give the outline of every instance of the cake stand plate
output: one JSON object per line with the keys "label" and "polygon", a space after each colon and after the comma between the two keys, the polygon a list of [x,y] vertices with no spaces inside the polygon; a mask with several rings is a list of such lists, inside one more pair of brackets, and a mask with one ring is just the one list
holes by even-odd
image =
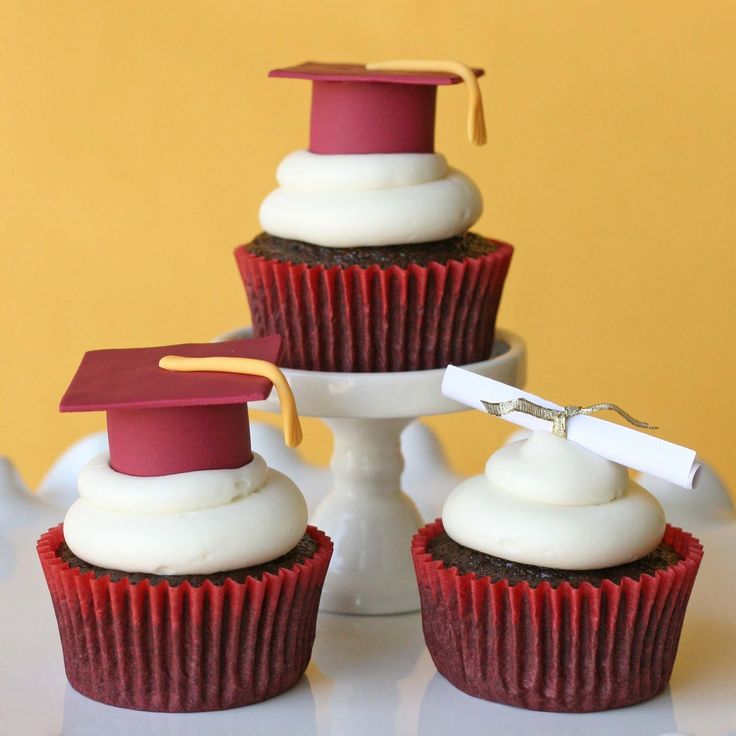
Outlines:
{"label": "cake stand plate", "polygon": [[[444,369],[384,373],[344,373],[282,369],[293,390],[301,416],[322,418],[334,434],[334,449],[331,463],[333,488],[312,514],[311,522],[328,533],[336,545],[321,600],[321,610],[339,613],[370,614],[402,613],[419,610],[419,599],[409,551],[410,538],[423,523],[415,504],[401,489],[401,476],[404,465],[400,444],[401,432],[416,417],[463,411],[467,408],[443,396],[440,390]],[[519,387],[524,387],[526,346],[520,336],[498,329],[492,353],[487,360],[465,366],[468,370]],[[266,401],[251,404],[252,408],[272,412],[280,411],[277,395],[273,392]],[[249,329],[239,329],[221,336],[218,341],[250,337]]]}
{"label": "cake stand plate", "polygon": [[[680,491],[687,500],[674,518],[702,540],[706,554],[689,604],[670,687],[651,701],[613,711],[578,715],[534,712],[484,701],[460,692],[438,674],[423,641],[420,613],[392,616],[344,616],[320,612],[312,660],[304,676],[292,690],[263,703],[221,712],[185,714],[139,712],[103,705],[76,693],[66,682],[56,620],[34,545],[40,533],[62,520],[67,497],[30,493],[10,462],[0,457],[0,726],[1,736],[119,736],[199,736],[210,733],[231,736],[295,733],[301,736],[441,736],[456,733],[468,736],[544,734],[548,736],[736,736],[736,622],[730,596],[736,585],[736,525],[727,490],[709,469],[696,493]],[[104,437],[93,440],[101,446]]]}

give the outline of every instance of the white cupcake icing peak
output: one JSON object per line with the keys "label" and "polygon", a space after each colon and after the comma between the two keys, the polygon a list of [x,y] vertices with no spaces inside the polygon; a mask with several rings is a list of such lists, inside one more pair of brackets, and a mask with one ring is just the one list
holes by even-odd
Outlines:
{"label": "white cupcake icing peak", "polygon": [[288,155],[280,164],[277,175],[280,187],[269,194],[261,205],[259,216],[262,228],[271,235],[329,247],[348,247],[419,243],[445,239],[464,233],[479,219],[483,209],[482,197],[477,187],[465,174],[448,167],[444,157],[435,153],[351,154],[322,155],[300,150]]}
{"label": "white cupcake icing peak", "polygon": [[570,570],[599,569],[626,563],[641,558],[657,547],[663,537],[665,526],[664,512],[654,497],[628,478],[625,468],[596,455],[575,443],[542,430],[534,432],[529,439],[510,444],[496,452],[488,461],[485,474],[471,478],[454,489],[446,501],[442,513],[443,524],[449,536],[458,543],[484,553],[521,563]]}
{"label": "white cupcake icing peak", "polygon": [[161,575],[207,574],[257,565],[279,557],[294,547],[301,538],[307,525],[307,507],[301,492],[287,476],[267,467],[263,459],[254,453],[252,461],[241,468],[196,471],[162,476],[138,477],[116,472],[109,465],[109,456],[105,453],[91,460],[83,469],[78,482],[80,497],[67,512],[64,524],[65,539],[73,553],[87,562],[104,568]]}
{"label": "white cupcake icing peak", "polygon": [[664,512],[655,497],[629,479],[626,465],[692,488],[700,466],[693,451],[625,427],[590,416],[591,412],[614,410],[636,427],[655,429],[613,404],[598,404],[588,407],[563,407],[519,389],[451,365],[445,371],[441,392],[447,397],[533,430],[530,438],[510,444],[494,453],[486,464],[485,473],[465,481],[452,491],[444,506],[442,517],[447,534],[460,544],[484,553],[521,563],[570,570],[600,569],[628,563],[647,555],[659,545],[666,527]]}

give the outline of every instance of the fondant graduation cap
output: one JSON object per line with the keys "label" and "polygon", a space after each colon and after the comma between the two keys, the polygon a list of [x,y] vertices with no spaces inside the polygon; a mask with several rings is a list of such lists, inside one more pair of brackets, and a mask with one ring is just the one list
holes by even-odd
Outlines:
{"label": "fondant graduation cap", "polygon": [[116,471],[137,476],[154,476],[198,470],[241,467],[252,460],[247,403],[267,399],[272,386],[284,377],[273,364],[279,357],[281,339],[276,336],[216,343],[174,345],[158,347],[87,351],[60,404],[61,412],[106,411],[111,467]]}
{"label": "fondant graduation cap", "polygon": [[483,74],[483,70],[470,68],[457,62],[442,62],[407,60],[362,65],[308,62],[290,67],[272,70],[268,76],[312,80],[312,95],[309,151],[320,154],[412,153],[430,153],[434,151],[434,130],[437,86],[466,82],[470,91],[469,135],[474,142],[481,144],[486,142],[481,100],[476,78]]}

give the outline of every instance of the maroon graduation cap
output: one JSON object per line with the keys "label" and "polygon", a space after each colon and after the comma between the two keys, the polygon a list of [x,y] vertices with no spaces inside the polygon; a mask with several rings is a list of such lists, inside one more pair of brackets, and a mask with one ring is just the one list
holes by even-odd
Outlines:
{"label": "maroon graduation cap", "polygon": [[[320,154],[408,153],[430,153],[434,151],[434,134],[437,85],[453,85],[465,81],[471,91],[471,116],[478,119],[482,128],[482,110],[476,79],[484,73],[482,69],[471,69],[456,62],[399,61],[365,65],[309,62],[270,71],[268,76],[312,80],[312,95],[309,151]],[[481,132],[472,139],[481,144],[485,142],[485,127]],[[472,108],[474,103],[481,111]]]}
{"label": "maroon graduation cap", "polygon": [[60,404],[61,412],[106,411],[111,467],[116,471],[136,476],[154,476],[198,470],[241,467],[252,460],[247,402],[267,399],[272,387],[272,381],[261,375],[246,375],[193,368],[180,369],[193,372],[180,372],[159,367],[159,362],[164,356],[175,355],[187,358],[248,358],[275,364],[282,344],[279,336],[215,343],[174,345],[159,347],[97,350],[86,353]]}

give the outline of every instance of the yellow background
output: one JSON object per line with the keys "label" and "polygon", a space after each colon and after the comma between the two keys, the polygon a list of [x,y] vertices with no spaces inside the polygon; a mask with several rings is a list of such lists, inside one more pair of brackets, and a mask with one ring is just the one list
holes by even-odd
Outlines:
{"label": "yellow background", "polygon": [[[476,149],[464,139],[465,94],[461,87],[440,90],[437,149],[476,180],[485,196],[486,211],[476,229],[517,246],[501,309],[500,324],[524,335],[529,347],[528,389],[563,403],[618,402],[638,417],[660,425],[660,436],[695,447],[736,488],[734,355],[736,194],[734,158],[736,2],[600,1],[346,2],[112,2],[0,2],[0,274],[0,453],[13,457],[27,483],[35,486],[56,455],[82,434],[104,426],[102,415],[58,415],[56,406],[85,349],[205,341],[247,321],[246,303],[231,251],[256,233],[258,204],[272,186],[279,159],[307,142],[309,84],[265,77],[269,68],[310,60],[362,61],[401,57],[458,59],[487,68],[483,87],[490,144]],[[476,412],[433,419],[455,468],[475,474],[510,426]],[[304,452],[320,463],[329,459],[329,434],[316,420],[308,423]]]}

